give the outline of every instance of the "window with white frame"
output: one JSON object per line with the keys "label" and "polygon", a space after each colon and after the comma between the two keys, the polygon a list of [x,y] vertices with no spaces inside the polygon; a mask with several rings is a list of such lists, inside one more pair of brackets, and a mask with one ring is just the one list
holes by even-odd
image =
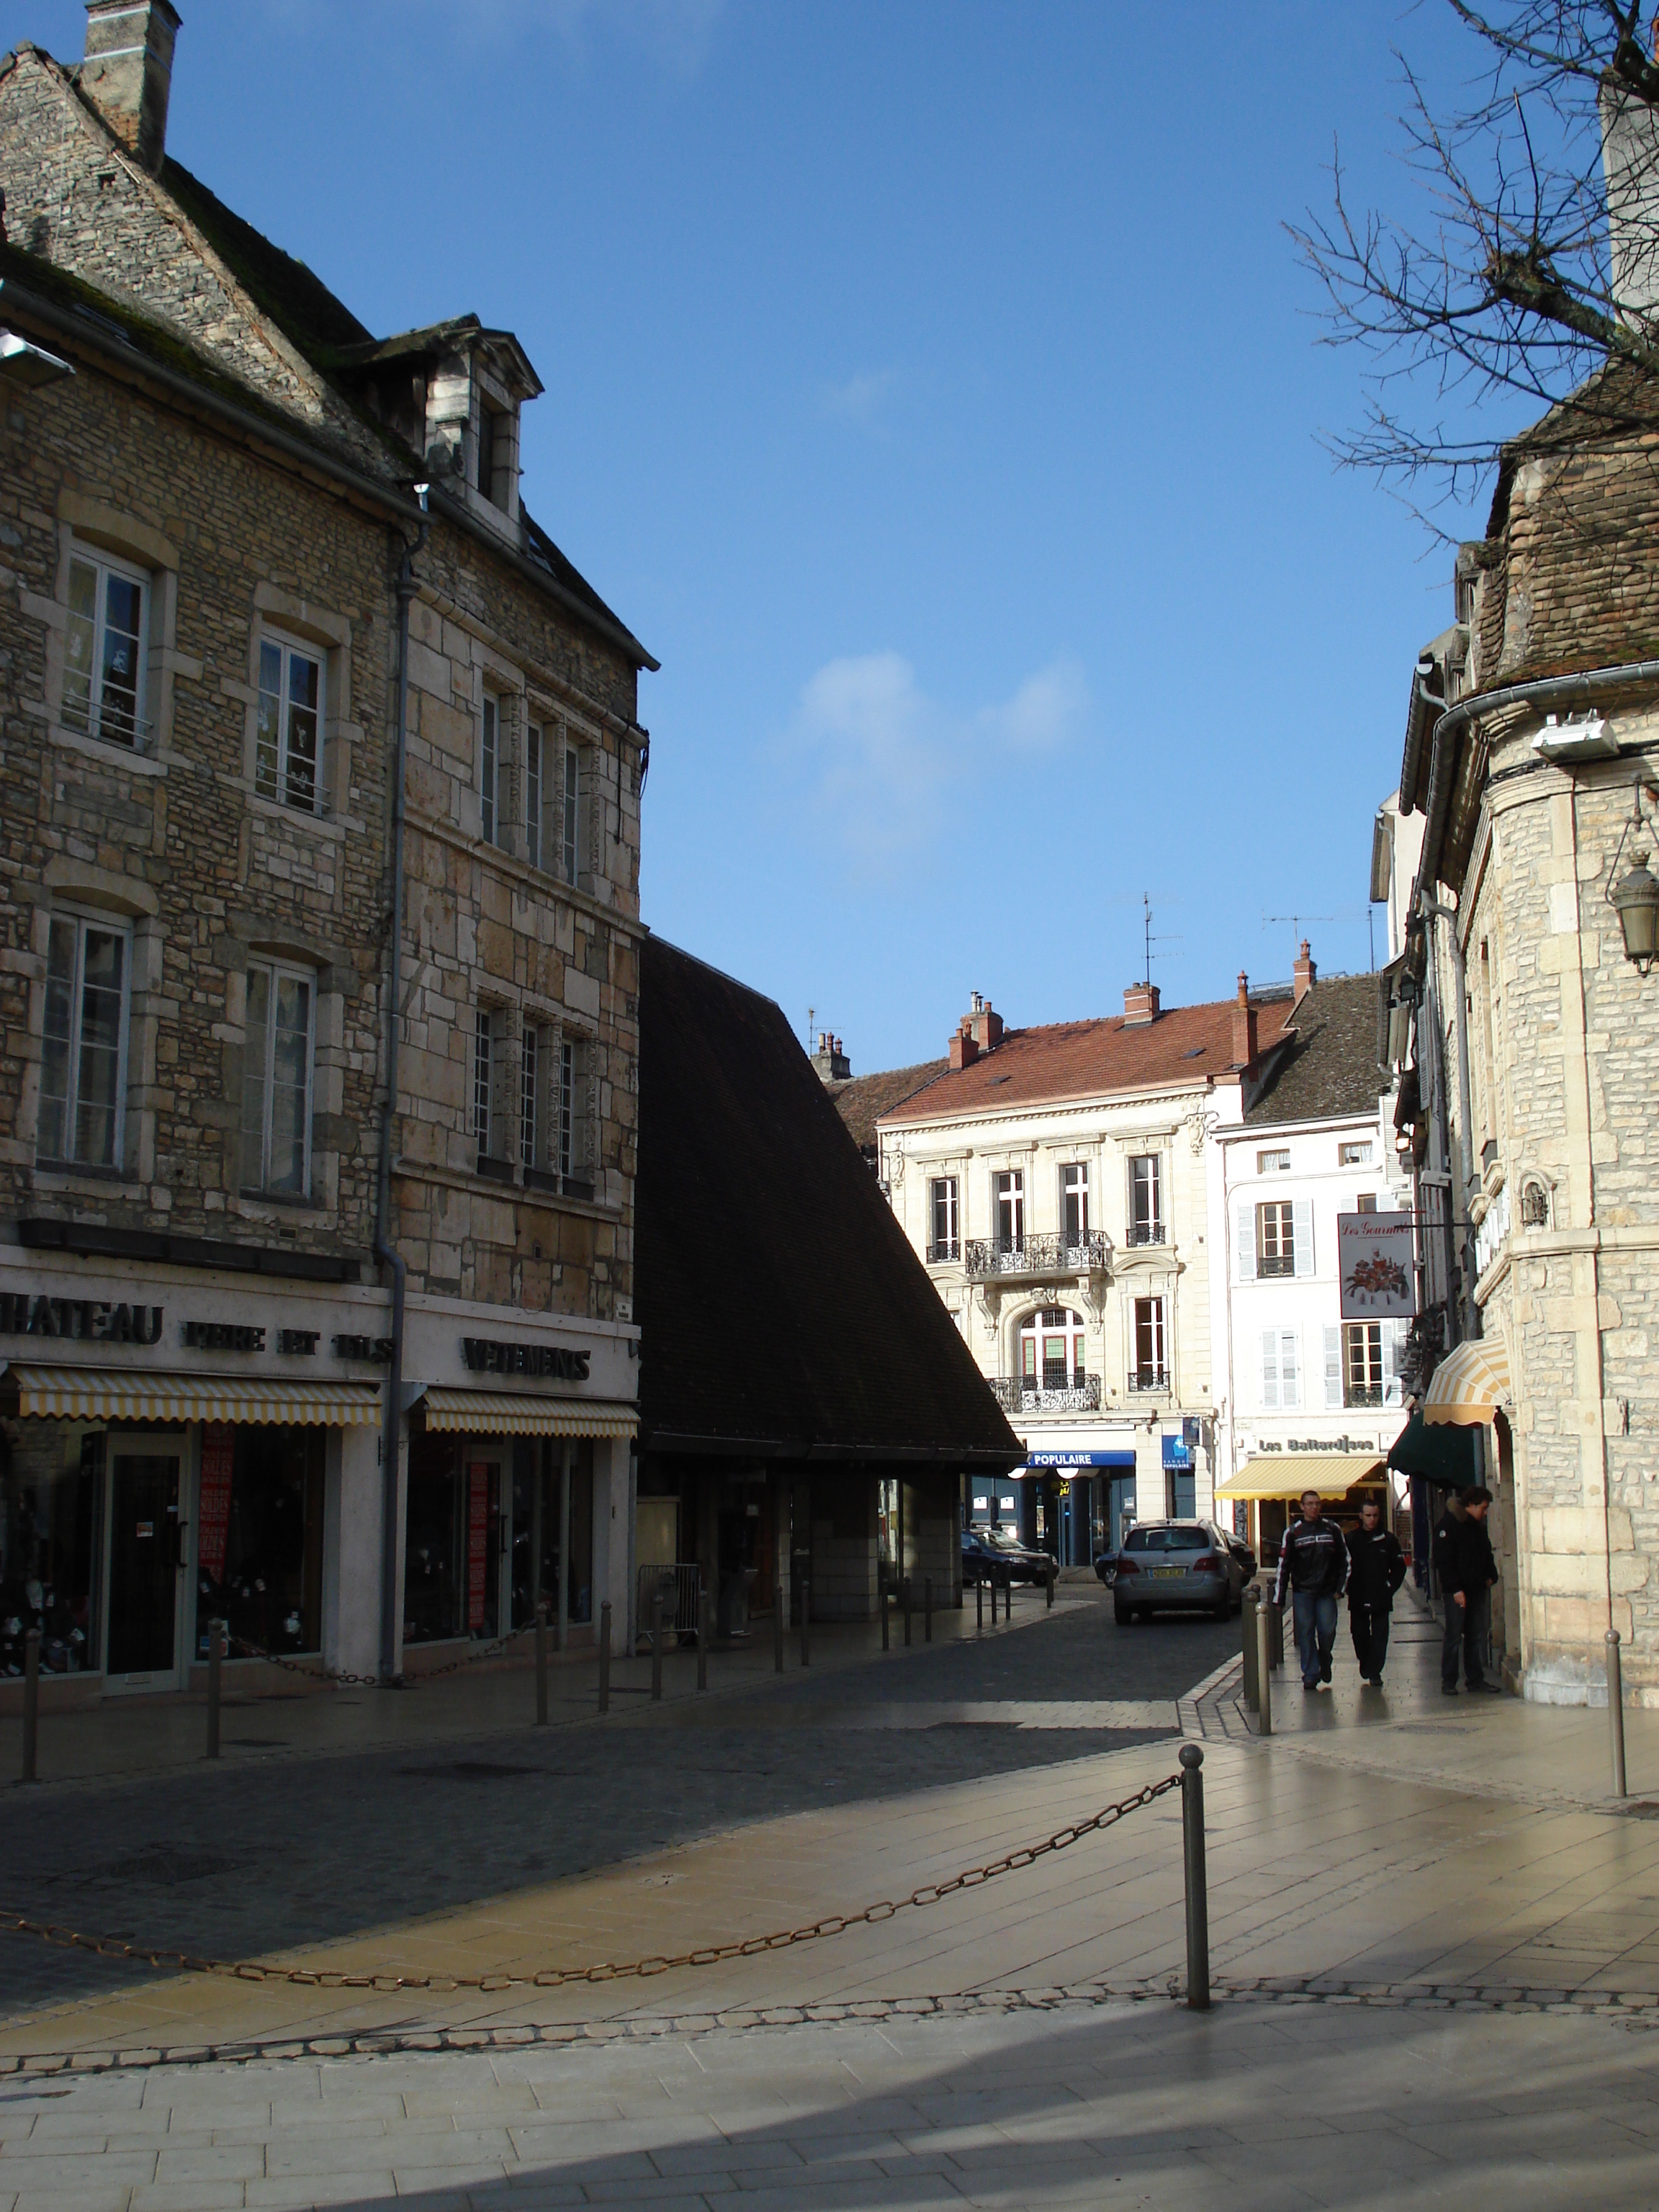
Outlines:
{"label": "window with white frame", "polygon": [[930,1186],[931,1232],[927,1256],[930,1262],[954,1261],[960,1257],[958,1194],[958,1179],[955,1176],[933,1178]]}
{"label": "window with white frame", "polygon": [[479,790],[481,806],[481,834],[484,842],[493,844],[497,842],[501,760],[501,704],[493,694],[486,693],[483,699],[479,756]]}
{"label": "window with white frame", "polygon": [[543,732],[538,725],[531,724],[526,728],[525,755],[525,820],[526,840],[526,857],[531,866],[539,868],[542,863],[543,751]]}
{"label": "window with white frame", "polygon": [[1297,1336],[1293,1330],[1267,1329],[1261,1333],[1261,1403],[1263,1410],[1295,1410],[1300,1407],[1301,1395]]}
{"label": "window with white frame", "polygon": [[1028,1390],[1078,1388],[1087,1381],[1085,1323],[1076,1311],[1062,1308],[1047,1308],[1030,1316],[1020,1331],[1022,1389]]}
{"label": "window with white frame", "polygon": [[131,746],[138,745],[147,728],[142,715],[149,587],[143,572],[78,546],[70,556],[61,718],[64,726],[85,735]]}
{"label": "window with white frame", "polygon": [[1259,1151],[1256,1162],[1258,1173],[1264,1175],[1290,1172],[1291,1166],[1291,1153],[1288,1147]]}
{"label": "window with white frame", "polygon": [[1067,1164],[1060,1170],[1060,1224],[1064,1240],[1071,1247],[1085,1243],[1089,1235],[1089,1176],[1086,1164]]}
{"label": "window with white frame", "polygon": [[1167,1301],[1163,1296],[1136,1298],[1133,1308],[1133,1338],[1129,1388],[1137,1390],[1158,1390],[1169,1387],[1167,1348]]}
{"label": "window with white frame", "polygon": [[258,705],[256,726],[255,789],[259,795],[305,812],[316,812],[325,699],[324,665],[318,655],[266,633],[260,640]]}
{"label": "window with white frame", "polygon": [[579,878],[580,755],[577,747],[567,744],[563,749],[561,821],[562,871],[564,881],[574,886]]}
{"label": "window with white frame", "polygon": [[51,918],[44,1015],[37,1156],[43,1161],[111,1168],[119,1164],[123,1130],[131,947],[127,930],[106,919],[60,912]]}
{"label": "window with white frame", "polygon": [[495,1079],[496,1054],[502,1027],[501,1010],[482,1006],[475,1010],[471,1097],[472,1133],[477,1140],[479,1160],[495,1158]]}
{"label": "window with white frame", "polygon": [[993,1177],[996,1237],[1000,1249],[1006,1254],[1018,1249],[1024,1243],[1024,1170],[998,1171]]}
{"label": "window with white frame", "polygon": [[309,1188],[315,977],[309,972],[274,962],[253,961],[247,970],[242,1095],[240,1185],[246,1190],[289,1196],[307,1196]]}
{"label": "window with white frame", "polygon": [[1129,1160],[1129,1241],[1132,1245],[1158,1245],[1165,1242],[1162,1200],[1161,1154],[1133,1156]]}
{"label": "window with white frame", "polygon": [[1349,1407],[1381,1407],[1383,1395],[1383,1326],[1381,1322],[1347,1324],[1343,1329],[1344,1406]]}
{"label": "window with white frame", "polygon": [[1339,1143],[1339,1165],[1353,1166],[1370,1164],[1373,1156],[1373,1144],[1368,1140],[1350,1140]]}
{"label": "window with white frame", "polygon": [[1256,1273],[1261,1278],[1292,1276],[1295,1273],[1294,1207],[1292,1202],[1266,1202],[1257,1206],[1255,1221]]}

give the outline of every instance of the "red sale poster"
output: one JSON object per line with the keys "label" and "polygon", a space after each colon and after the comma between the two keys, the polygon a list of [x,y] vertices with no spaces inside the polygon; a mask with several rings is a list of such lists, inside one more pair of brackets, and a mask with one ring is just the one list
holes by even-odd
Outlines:
{"label": "red sale poster", "polygon": [[198,1562],[202,1571],[216,1582],[223,1579],[233,1480],[235,1425],[228,1423],[204,1424],[202,1449],[198,1515]]}
{"label": "red sale poster", "polygon": [[477,1632],[483,1625],[485,1607],[489,1466],[477,1462],[469,1467],[468,1559],[467,1564],[467,1622],[470,1633]]}

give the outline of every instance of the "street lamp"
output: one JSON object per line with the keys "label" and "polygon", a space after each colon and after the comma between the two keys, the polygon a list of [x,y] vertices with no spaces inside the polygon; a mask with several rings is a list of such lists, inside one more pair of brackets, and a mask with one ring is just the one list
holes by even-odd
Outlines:
{"label": "street lamp", "polygon": [[1639,846],[1632,850],[1633,867],[1607,891],[1607,897],[1618,913],[1626,955],[1645,977],[1659,954],[1659,882],[1645,866],[1650,854]]}

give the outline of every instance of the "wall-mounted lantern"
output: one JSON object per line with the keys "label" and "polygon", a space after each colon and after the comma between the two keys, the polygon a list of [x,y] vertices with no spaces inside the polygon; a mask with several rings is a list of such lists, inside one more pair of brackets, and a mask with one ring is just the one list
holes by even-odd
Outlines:
{"label": "wall-mounted lantern", "polygon": [[1659,954],[1659,882],[1647,867],[1648,852],[1639,848],[1633,850],[1634,866],[1607,891],[1608,900],[1618,912],[1626,956],[1645,977]]}

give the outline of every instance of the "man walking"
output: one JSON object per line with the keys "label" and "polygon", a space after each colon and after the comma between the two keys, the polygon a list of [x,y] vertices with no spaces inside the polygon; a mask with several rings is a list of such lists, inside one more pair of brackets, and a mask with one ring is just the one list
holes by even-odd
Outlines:
{"label": "man walking", "polygon": [[1474,1486],[1452,1500],[1434,1534],[1433,1559],[1444,1605],[1442,1660],[1443,1694],[1457,1694],[1460,1653],[1468,1691],[1501,1692],[1501,1686],[1484,1679],[1484,1654],[1489,1615],[1489,1592],[1498,1581],[1497,1564],[1485,1522],[1492,1497],[1484,1486]]}
{"label": "man walking", "polygon": [[1381,1500],[1368,1496],[1362,1504],[1360,1527],[1347,1534],[1349,1565],[1347,1592],[1353,1644],[1362,1677],[1373,1686],[1381,1687],[1388,1647],[1393,1598],[1405,1578],[1406,1568],[1404,1552],[1395,1535],[1384,1525]]}
{"label": "man walking", "polygon": [[1301,1520],[1288,1528],[1281,1548],[1273,1600],[1282,1608],[1287,1588],[1292,1595],[1295,1639],[1305,1691],[1328,1687],[1332,1680],[1332,1656],[1337,1623],[1337,1601],[1346,1584],[1350,1559],[1341,1528],[1322,1515],[1320,1492],[1310,1489],[1301,1495]]}

